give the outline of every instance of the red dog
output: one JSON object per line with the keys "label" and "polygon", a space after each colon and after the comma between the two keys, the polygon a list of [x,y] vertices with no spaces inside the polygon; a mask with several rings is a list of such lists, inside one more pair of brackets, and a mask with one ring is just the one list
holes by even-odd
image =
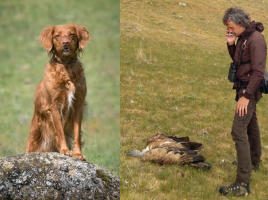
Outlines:
{"label": "red dog", "polygon": [[[42,44],[48,51],[52,57],[46,66],[43,80],[38,84],[35,96],[35,108],[33,118],[31,122],[29,137],[26,146],[26,153],[31,152],[59,152],[66,155],[85,160],[86,158],[81,151],[81,124],[83,112],[85,104],[85,99],[87,90],[83,67],[81,62],[77,58],[78,54],[82,51],[90,37],[89,33],[85,27],[74,24],[67,24],[48,27],[41,33],[40,38]],[[73,138],[73,152],[70,151]]]}

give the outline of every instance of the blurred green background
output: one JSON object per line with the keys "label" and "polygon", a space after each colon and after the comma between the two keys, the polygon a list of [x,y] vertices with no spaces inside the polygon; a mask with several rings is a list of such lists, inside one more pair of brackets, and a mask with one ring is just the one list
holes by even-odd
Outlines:
{"label": "blurred green background", "polygon": [[81,60],[84,65],[88,89],[87,98],[88,108],[82,124],[82,129],[84,132],[83,140],[85,144],[83,148],[83,154],[87,157],[87,161],[98,165],[106,169],[119,177],[119,153],[120,137],[119,128],[120,104],[119,95],[120,91],[119,86],[120,77],[119,79],[120,37],[120,0],[111,0],[107,1],[101,0],[81,0],[77,1],[65,0],[50,0],[38,1],[30,0],[18,1],[14,0],[8,1],[0,0],[0,119],[0,157],[9,156],[17,154],[24,153],[29,130],[34,108],[33,100],[37,83],[42,80],[45,66],[49,59],[47,52],[42,46],[38,38],[42,30],[49,25],[76,23],[87,27],[91,35],[92,41],[85,47]]}

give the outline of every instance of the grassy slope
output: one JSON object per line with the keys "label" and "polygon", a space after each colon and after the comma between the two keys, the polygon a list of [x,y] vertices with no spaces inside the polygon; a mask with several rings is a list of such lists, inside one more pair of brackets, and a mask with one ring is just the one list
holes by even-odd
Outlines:
{"label": "grassy slope", "polygon": [[[236,166],[230,164],[236,158],[234,146],[230,133],[235,108],[234,93],[227,77],[230,60],[226,47],[225,28],[221,20],[225,10],[232,6],[241,6],[250,13],[253,20],[263,22],[265,27],[268,27],[266,11],[268,7],[268,3],[260,0],[250,1],[230,1],[218,0],[214,1],[202,0],[184,1],[188,6],[180,6],[178,1],[172,0],[122,0],[120,7],[120,70],[120,118],[121,146],[120,153],[121,199],[212,199],[228,199],[218,195],[218,187],[234,182]],[[212,170],[204,172],[194,169],[175,166],[160,166],[149,163],[142,163],[137,159],[123,156],[126,152],[135,149],[142,149],[147,145],[145,139],[157,133],[162,133],[183,136],[189,136],[192,141],[202,142],[205,148],[202,153],[212,165]],[[268,176],[268,151],[263,147],[268,146],[268,127],[267,122],[268,96],[266,95],[258,105],[258,115],[262,138],[263,153],[261,166],[262,170],[252,174],[252,194],[245,199],[266,199],[268,194],[266,186],[268,181],[262,178]],[[264,36],[268,41],[268,33],[264,30]],[[183,178],[181,172],[185,174]]]}
{"label": "grassy slope", "polygon": [[24,152],[25,144],[28,134],[34,106],[33,101],[34,94],[37,83],[42,80],[45,64],[49,59],[44,48],[42,48],[38,39],[42,29],[49,25],[63,24],[68,23],[76,23],[86,26],[91,34],[92,40],[90,44],[85,48],[82,58],[84,65],[87,82],[88,92],[87,98],[88,106],[88,111],[84,118],[82,126],[84,133],[83,141],[86,143],[82,150],[87,157],[89,162],[95,163],[111,171],[117,176],[119,176],[119,105],[120,107],[119,98],[119,40],[120,36],[119,29],[119,1],[115,0],[107,2],[103,0],[87,1],[88,0],[78,1],[49,0],[43,1],[26,0],[24,1],[0,1],[0,15],[1,19],[0,24],[1,29],[0,34],[0,58],[1,62],[0,81],[0,156],[8,156]]}

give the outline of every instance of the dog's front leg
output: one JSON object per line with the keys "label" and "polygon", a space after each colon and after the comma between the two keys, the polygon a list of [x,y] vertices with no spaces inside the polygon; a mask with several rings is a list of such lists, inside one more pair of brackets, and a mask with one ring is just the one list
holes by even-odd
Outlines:
{"label": "dog's front leg", "polygon": [[64,132],[63,125],[62,123],[60,114],[56,106],[51,106],[51,114],[53,122],[52,122],[53,124],[56,137],[56,146],[59,152],[68,156],[72,156],[72,153],[67,146],[66,139]]}
{"label": "dog's front leg", "polygon": [[77,108],[74,114],[74,157],[82,160],[86,160],[86,157],[82,154],[81,149],[81,125],[83,112],[83,108],[79,108],[78,110]]}

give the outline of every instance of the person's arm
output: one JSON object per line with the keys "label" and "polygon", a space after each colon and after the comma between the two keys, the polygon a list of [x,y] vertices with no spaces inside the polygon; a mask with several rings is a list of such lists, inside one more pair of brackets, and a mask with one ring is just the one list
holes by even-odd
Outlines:
{"label": "person's arm", "polygon": [[244,114],[247,114],[247,108],[249,101],[257,90],[259,86],[261,81],[263,80],[265,71],[266,59],[267,50],[266,43],[263,37],[260,33],[256,33],[255,37],[251,41],[248,45],[249,45],[250,53],[250,57],[252,69],[252,75],[249,82],[247,87],[242,97],[238,100],[236,108],[236,113],[240,116],[244,116]]}
{"label": "person's arm", "polygon": [[259,32],[255,32],[252,39],[249,44],[250,57],[252,70],[252,74],[246,90],[243,96],[249,99],[252,97],[257,90],[260,84],[264,77],[265,70],[266,64],[266,60],[267,50],[266,43],[264,38]]}

